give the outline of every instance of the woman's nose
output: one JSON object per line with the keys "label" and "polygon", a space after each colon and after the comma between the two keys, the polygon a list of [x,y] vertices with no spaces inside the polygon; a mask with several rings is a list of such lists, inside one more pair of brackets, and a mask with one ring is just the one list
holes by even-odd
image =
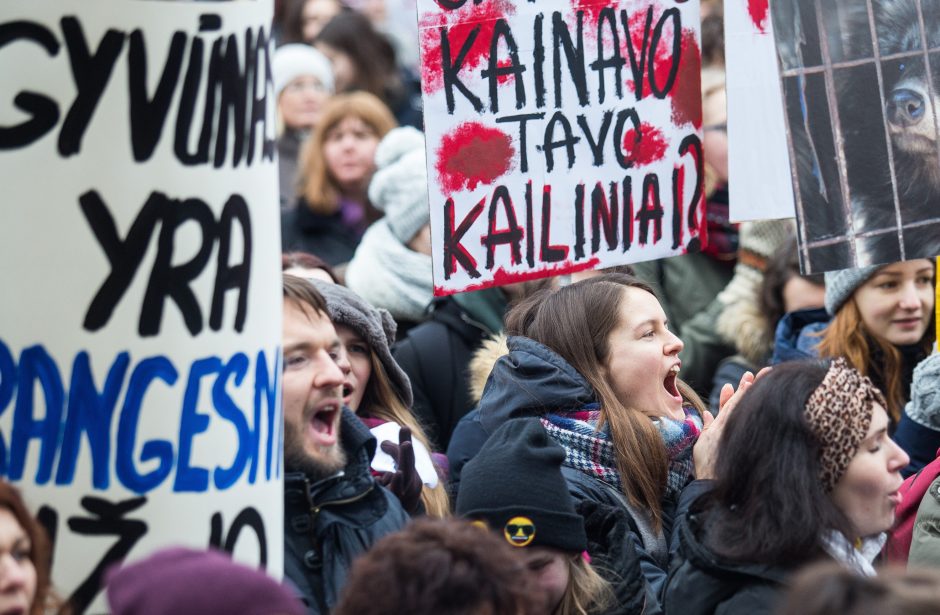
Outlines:
{"label": "woman's nose", "polygon": [[912,281],[911,283],[906,283],[902,286],[899,304],[902,309],[915,310],[921,306],[921,297],[916,286]]}
{"label": "woman's nose", "polygon": [[17,560],[9,552],[0,557],[0,587],[0,591],[5,592],[20,589],[25,584],[26,578],[26,573],[23,564]]}
{"label": "woman's nose", "polygon": [[891,444],[894,448],[894,453],[891,458],[891,464],[890,469],[892,472],[899,471],[908,466],[910,462],[910,457],[898,444],[891,440]]}
{"label": "woman's nose", "polygon": [[680,338],[670,331],[669,330],[668,334],[671,339],[668,340],[665,349],[665,353],[669,355],[673,354],[677,354],[683,350],[684,344]]}
{"label": "woman's nose", "polygon": [[350,363],[348,354],[343,348],[339,353],[335,361],[336,365],[337,365],[344,376],[351,372],[351,363]]}

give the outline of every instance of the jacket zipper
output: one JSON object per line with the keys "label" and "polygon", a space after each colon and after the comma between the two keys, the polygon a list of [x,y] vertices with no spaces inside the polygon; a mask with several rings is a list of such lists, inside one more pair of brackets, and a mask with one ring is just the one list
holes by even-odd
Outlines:
{"label": "jacket zipper", "polygon": [[[308,502],[310,521],[310,533],[309,538],[317,555],[317,559],[322,565],[323,557],[321,546],[316,536],[315,527],[316,518],[322,509],[329,506],[340,505],[355,502],[364,498],[374,489],[374,483],[370,485],[366,490],[353,497],[326,502],[318,506],[313,506],[310,490],[310,480],[304,477],[305,491]],[[312,588],[316,599],[322,612],[327,612],[327,607],[325,603],[325,596],[321,593],[324,588]]]}

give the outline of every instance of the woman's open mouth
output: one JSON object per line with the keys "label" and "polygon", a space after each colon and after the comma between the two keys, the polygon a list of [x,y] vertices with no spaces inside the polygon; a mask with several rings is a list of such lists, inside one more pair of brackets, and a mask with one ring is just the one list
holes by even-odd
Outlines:
{"label": "woman's open mouth", "polygon": [[670,369],[663,381],[663,387],[667,393],[675,400],[681,403],[682,397],[678,389],[677,382],[680,366],[677,364]]}
{"label": "woman's open mouth", "polygon": [[899,490],[889,494],[888,498],[894,508],[897,508],[903,501],[903,495]]}

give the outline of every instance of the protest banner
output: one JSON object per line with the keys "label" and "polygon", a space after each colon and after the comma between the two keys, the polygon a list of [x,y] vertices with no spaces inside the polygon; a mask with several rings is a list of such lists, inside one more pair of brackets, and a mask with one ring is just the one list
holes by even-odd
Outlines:
{"label": "protest banner", "polygon": [[791,217],[795,215],[785,124],[772,22],[767,0],[728,0],[724,6],[727,107],[729,199],[730,218],[734,221],[742,221]]}
{"label": "protest banner", "polygon": [[705,241],[698,3],[673,0],[588,0],[554,3],[514,0],[419,0],[418,7],[427,149],[435,293],[441,295],[553,275],[668,256],[696,249]]}
{"label": "protest banner", "polygon": [[940,63],[934,53],[940,44],[940,4],[908,0],[881,2],[846,0],[800,0],[771,3],[776,44],[779,56],[799,230],[801,266],[808,273],[936,256],[940,251],[940,161],[938,154],[937,92],[940,87]]}
{"label": "protest banner", "polygon": [[279,393],[281,300],[273,87],[270,72],[270,0],[211,3],[93,0],[7,0],[0,11],[0,167],[4,187],[0,274],[5,299],[0,304],[0,474],[18,485],[54,541],[53,582],[78,612],[105,612],[98,584],[107,566],[126,557],[134,560],[170,543],[228,549],[238,559],[280,575],[283,567],[282,424]]}

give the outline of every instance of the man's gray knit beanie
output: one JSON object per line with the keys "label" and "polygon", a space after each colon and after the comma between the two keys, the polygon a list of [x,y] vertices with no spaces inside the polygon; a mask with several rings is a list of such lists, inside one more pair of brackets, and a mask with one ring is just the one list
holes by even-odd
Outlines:
{"label": "man's gray knit beanie", "polygon": [[390,346],[394,341],[397,325],[388,310],[374,307],[354,292],[343,286],[314,279],[310,280],[326,301],[328,314],[333,323],[347,326],[354,330],[373,350],[382,364],[393,388],[407,408],[411,409],[413,402],[413,394],[409,378],[391,355]]}
{"label": "man's gray knit beanie", "polygon": [[825,272],[825,308],[830,316],[834,316],[846,301],[850,298],[857,288],[863,284],[874,275],[876,271],[885,265],[863,267]]}

